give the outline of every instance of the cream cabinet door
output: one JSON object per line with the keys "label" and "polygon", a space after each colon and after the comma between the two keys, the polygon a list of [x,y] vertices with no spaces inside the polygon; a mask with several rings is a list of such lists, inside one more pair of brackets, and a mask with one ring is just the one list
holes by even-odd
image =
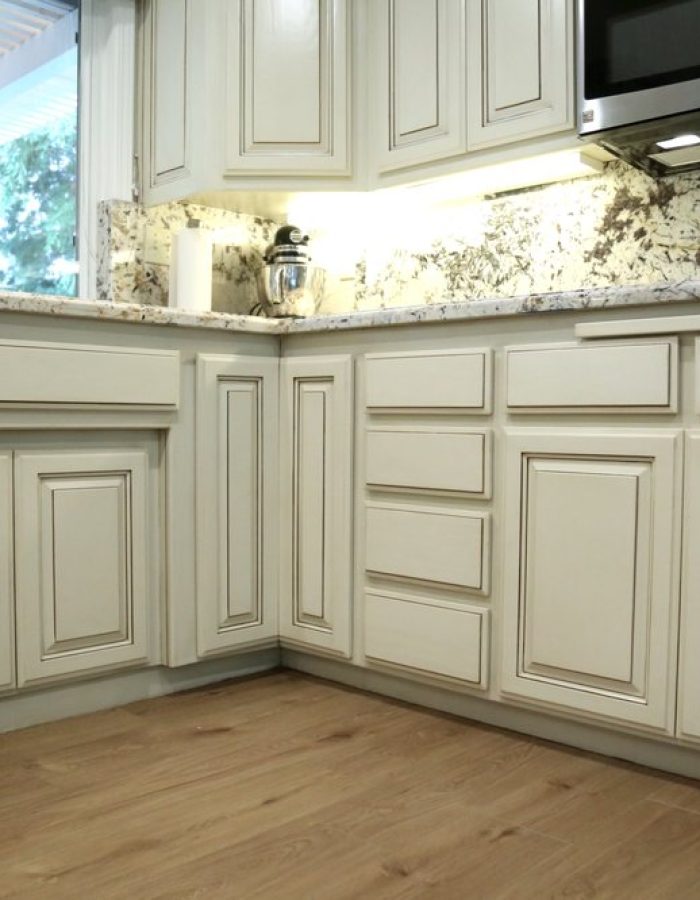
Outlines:
{"label": "cream cabinet door", "polygon": [[213,655],[242,645],[277,642],[277,544],[278,510],[277,486],[278,360],[201,355],[197,359],[196,494],[197,647],[199,656]]}
{"label": "cream cabinet door", "polygon": [[281,555],[280,632],[284,643],[296,644],[347,657],[351,654],[352,567],[352,444],[353,426],[351,360],[349,356],[283,359],[281,374]]}
{"label": "cream cabinet door", "polygon": [[679,509],[678,462],[681,444],[678,431],[598,433],[581,430],[524,429],[508,431],[506,483],[506,559],[503,620],[502,688],[505,693],[577,712],[668,733],[673,733],[678,610],[677,606]]}
{"label": "cream cabinet door", "polygon": [[678,736],[689,740],[700,741],[700,432],[691,432],[687,437],[685,463],[685,480],[684,493],[685,507],[682,593],[679,696],[678,711]]}
{"label": "cream cabinet door", "polygon": [[2,452],[0,456],[0,691],[14,687],[14,658],[14,622],[13,617],[14,599],[13,555],[12,544],[13,523],[12,476],[12,453]]}
{"label": "cream cabinet door", "polygon": [[467,0],[468,149],[494,145],[573,128],[574,100],[574,69],[573,46],[574,17],[573,0]]}
{"label": "cream cabinet door", "polygon": [[381,172],[439,160],[465,152],[465,53],[464,0],[372,0],[370,7],[370,40],[373,49],[368,63],[373,67],[368,100],[373,105],[376,140],[376,169]]}
{"label": "cream cabinet door", "polygon": [[253,174],[311,175],[349,172],[348,119],[350,108],[349,48],[350,38],[348,2],[342,0],[228,0],[226,33],[227,89],[226,109],[219,112],[227,118],[226,175]]}
{"label": "cream cabinet door", "polygon": [[56,450],[17,452],[15,459],[15,524],[18,685],[95,670],[142,663],[149,661],[149,604],[158,602],[148,594],[147,555],[149,543],[147,483],[149,459],[146,450],[99,450],[93,448],[71,451]]}
{"label": "cream cabinet door", "polygon": [[142,8],[142,74],[143,120],[141,155],[143,197],[146,202],[155,203],[177,198],[192,190],[193,139],[197,131],[192,119],[202,101],[195,78],[202,67],[202,39],[194,0],[146,0]]}

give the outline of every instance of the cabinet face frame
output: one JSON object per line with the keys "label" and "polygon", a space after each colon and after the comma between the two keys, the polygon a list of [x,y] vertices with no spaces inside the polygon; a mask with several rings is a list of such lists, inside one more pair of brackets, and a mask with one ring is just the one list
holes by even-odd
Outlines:
{"label": "cabinet face frame", "polygon": [[[198,655],[204,657],[247,645],[277,643],[277,488],[278,360],[200,354],[197,359],[196,424],[196,536],[197,634]],[[247,568],[248,598],[237,596],[233,588],[236,563]],[[244,497],[246,484],[252,488],[251,497]],[[245,554],[247,544],[248,558],[237,557],[241,547]],[[232,404],[238,403],[238,418]]]}
{"label": "cabinet face frame", "polygon": [[464,0],[412,0],[419,4],[424,15],[432,21],[423,24],[432,27],[424,52],[435,55],[422,61],[433,68],[432,83],[435,92],[429,105],[433,108],[422,123],[416,122],[402,130],[401,106],[416,101],[415,93],[408,84],[402,84],[402,72],[411,74],[421,61],[414,58],[409,66],[409,59],[419,51],[415,44],[406,47],[401,45],[399,34],[402,16],[410,22],[412,8],[400,9],[407,0],[372,0],[370,7],[370,22],[373,47],[372,90],[368,92],[375,123],[374,133],[381,139],[375,146],[375,161],[377,172],[382,173],[443,159],[464,153],[466,149],[465,121],[466,117]]}
{"label": "cabinet face frame", "polygon": [[[347,0],[304,0],[308,14],[315,6],[319,16],[317,73],[318,77],[318,134],[311,140],[290,140],[281,135],[276,139],[255,140],[256,68],[261,63],[255,53],[254,0],[235,0],[226,5],[226,79],[225,178],[240,175],[303,175],[349,174],[349,120],[351,105],[350,57],[350,5]],[[268,73],[267,81],[276,80]],[[276,54],[267,54],[269,60]],[[272,0],[281,4],[285,0]],[[256,76],[263,79],[263,72]]]}
{"label": "cabinet face frame", "polygon": [[[149,462],[147,449],[102,449],[87,447],[77,450],[18,450],[15,455],[15,525],[18,686],[100,670],[154,662],[151,614],[158,597],[149,594],[149,564],[151,548],[148,477]],[[60,561],[62,549],[69,559],[80,551],[80,544],[70,549],[71,534],[55,530],[61,522],[57,502],[65,493],[64,514],[70,515],[70,504],[88,500],[91,491],[95,499],[106,490],[116,496],[116,514],[111,524],[120,540],[119,578],[109,586],[118,598],[111,615],[115,625],[110,633],[61,636],[59,625],[63,617],[65,630],[75,624],[75,610],[70,609],[70,575]],[[60,608],[61,568],[68,581],[63,587],[65,609]],[[100,573],[87,571],[85,578],[96,585]],[[93,559],[85,559],[86,566],[93,565]],[[115,549],[102,547],[103,554]]]}
{"label": "cabinet face frame", "polygon": [[[677,654],[680,504],[680,475],[681,433],[674,430],[622,432],[534,428],[530,429],[506,429],[507,451],[506,468],[505,561],[502,658],[502,692],[507,695],[661,733],[673,734]],[[606,465],[641,465],[648,467],[647,528],[649,557],[639,559],[639,571],[648,573],[648,586],[640,601],[647,614],[643,628],[630,637],[630,658],[636,660],[633,681],[641,672],[641,683],[614,690],[610,683],[572,671],[557,678],[553,670],[536,672],[525,660],[525,624],[527,609],[528,567],[536,563],[527,554],[531,509],[528,491],[528,470],[534,459],[555,466],[561,462],[604,478]]]}
{"label": "cabinet face frame", "polygon": [[684,491],[683,571],[681,603],[681,626],[677,737],[700,743],[700,431],[695,430],[686,434],[685,478]]}
{"label": "cabinet face frame", "polygon": [[[515,100],[499,109],[495,97],[495,85],[503,60],[496,60],[494,43],[498,35],[497,11],[504,12],[505,0],[467,0],[467,18],[468,150],[478,149],[574,128],[574,0],[531,0],[527,5],[513,0],[522,9],[536,7],[534,26],[538,32],[537,93],[529,100]],[[515,65],[509,56],[509,64]]]}
{"label": "cabinet face frame", "polygon": [[[352,537],[353,445],[353,423],[352,360],[350,356],[283,359],[281,364],[280,449],[281,562],[280,567],[280,636],[283,644],[307,646],[326,653],[349,657],[352,651],[353,544]],[[314,507],[320,516],[310,515]],[[308,531],[313,524],[316,532]]]}
{"label": "cabinet face frame", "polygon": [[13,495],[12,474],[13,458],[11,452],[0,451],[0,692],[15,687],[14,601],[13,538]]}

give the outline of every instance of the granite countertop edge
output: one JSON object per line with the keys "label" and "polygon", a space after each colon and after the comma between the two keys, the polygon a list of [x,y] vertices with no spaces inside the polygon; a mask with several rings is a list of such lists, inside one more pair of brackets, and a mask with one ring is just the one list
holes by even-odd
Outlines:
{"label": "granite countertop edge", "polygon": [[341,314],[321,314],[303,319],[278,319],[150,306],[81,300],[50,295],[0,292],[0,312],[32,313],[52,316],[219,330],[272,335],[297,334],[428,323],[451,322],[539,313],[605,309],[652,305],[667,305],[700,301],[700,278],[691,280],[644,285],[617,285],[599,288],[583,288],[578,290],[524,295],[508,298],[492,298],[442,302],[419,306],[385,308]]}

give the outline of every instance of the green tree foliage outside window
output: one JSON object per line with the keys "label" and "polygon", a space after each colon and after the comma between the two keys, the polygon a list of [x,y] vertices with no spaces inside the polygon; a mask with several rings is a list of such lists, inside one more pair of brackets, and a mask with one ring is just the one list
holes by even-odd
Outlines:
{"label": "green tree foliage outside window", "polygon": [[48,128],[36,131],[0,146],[0,289],[26,292],[76,295],[76,287],[74,234],[76,229],[77,141],[76,119],[72,116]]}

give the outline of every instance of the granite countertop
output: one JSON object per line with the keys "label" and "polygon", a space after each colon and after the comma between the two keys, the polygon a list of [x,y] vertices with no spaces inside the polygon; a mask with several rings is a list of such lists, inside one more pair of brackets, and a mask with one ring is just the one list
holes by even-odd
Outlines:
{"label": "granite countertop", "polygon": [[649,285],[616,286],[520,296],[502,299],[475,299],[409,307],[398,307],[341,314],[318,315],[304,319],[279,319],[208,312],[199,312],[162,307],[77,300],[73,298],[21,293],[0,293],[0,312],[16,312],[90,319],[277,335],[333,331],[423,323],[435,323],[549,312],[606,309],[638,306],[667,305],[700,301],[700,278],[678,282]]}

